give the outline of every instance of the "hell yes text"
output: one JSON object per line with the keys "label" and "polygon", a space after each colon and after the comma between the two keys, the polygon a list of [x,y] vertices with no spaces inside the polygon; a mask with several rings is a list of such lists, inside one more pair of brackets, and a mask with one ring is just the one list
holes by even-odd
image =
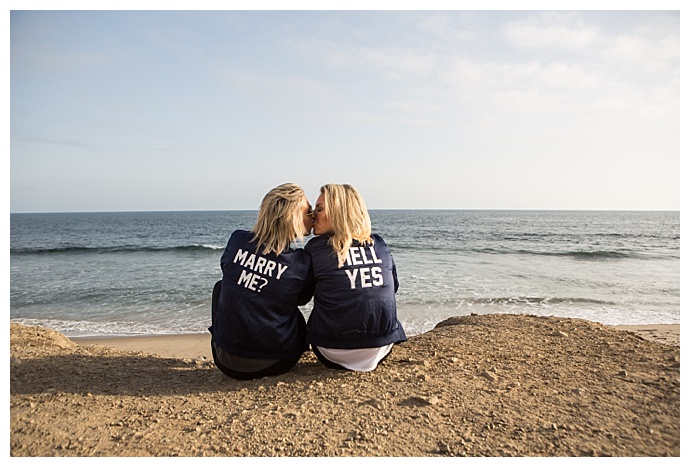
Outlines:
{"label": "hell yes text", "polygon": [[238,280],[237,284],[253,291],[260,292],[263,287],[269,283],[268,277],[271,278],[275,277],[278,281],[288,268],[288,266],[255,254],[239,249],[238,250],[232,262],[238,263],[244,267]]}
{"label": "hell yes text", "polygon": [[359,246],[350,247],[345,263],[348,266],[362,266],[355,269],[344,269],[350,281],[350,285],[351,289],[355,289],[358,285],[363,288],[381,286],[384,284],[381,266],[369,266],[383,263],[377,256],[373,246],[367,248]]}

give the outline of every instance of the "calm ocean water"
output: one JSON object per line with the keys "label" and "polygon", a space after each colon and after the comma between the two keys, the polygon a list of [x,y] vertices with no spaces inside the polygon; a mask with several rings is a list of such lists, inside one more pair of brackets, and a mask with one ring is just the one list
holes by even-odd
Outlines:
{"label": "calm ocean water", "polygon": [[[680,324],[680,212],[491,211],[371,210],[374,231],[381,234],[392,249],[401,285],[398,294],[398,316],[409,336],[426,331],[447,317],[475,313],[513,313],[582,318],[606,324]],[[221,277],[219,261],[230,233],[237,228],[251,229],[257,211],[167,212],[10,214],[10,319],[18,323],[47,326],[70,336],[163,334],[208,332],[212,284]],[[301,309],[308,317],[310,303]]]}

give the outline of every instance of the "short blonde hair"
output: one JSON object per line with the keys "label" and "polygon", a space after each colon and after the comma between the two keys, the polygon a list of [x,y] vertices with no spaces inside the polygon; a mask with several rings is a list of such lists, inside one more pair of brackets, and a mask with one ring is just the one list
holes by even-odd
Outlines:
{"label": "short blonde hair", "polygon": [[268,254],[272,252],[278,255],[289,247],[294,240],[303,238],[306,232],[304,226],[302,208],[306,199],[306,195],[300,186],[293,183],[285,183],[274,188],[265,195],[261,203],[257,220],[252,230],[254,234],[253,240],[257,242],[257,252],[260,248],[262,254]]}
{"label": "short blonde hair", "polygon": [[374,243],[371,237],[372,231],[370,217],[363,199],[357,190],[349,184],[327,184],[321,187],[320,191],[324,196],[325,211],[333,229],[333,233],[329,240],[338,258],[338,267],[342,267],[347,257],[348,251],[354,240],[367,245]]}

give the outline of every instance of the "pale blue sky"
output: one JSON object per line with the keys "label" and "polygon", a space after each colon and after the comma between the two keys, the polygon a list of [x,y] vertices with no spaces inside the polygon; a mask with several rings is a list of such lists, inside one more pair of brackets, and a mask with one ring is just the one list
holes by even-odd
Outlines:
{"label": "pale blue sky", "polygon": [[153,210],[256,209],[266,190],[290,180],[302,185],[313,203],[322,183],[351,183],[361,191],[371,209],[680,209],[680,13],[669,11],[268,11],[13,11],[10,22],[10,211],[17,212]]}

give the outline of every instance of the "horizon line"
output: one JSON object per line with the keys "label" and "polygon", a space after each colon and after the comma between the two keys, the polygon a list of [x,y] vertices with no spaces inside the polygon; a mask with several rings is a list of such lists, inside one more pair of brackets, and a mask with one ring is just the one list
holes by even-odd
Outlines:
{"label": "horizon line", "polygon": [[[680,209],[644,209],[598,208],[594,209],[580,208],[368,208],[368,211],[522,211],[545,212],[680,212]],[[99,211],[91,210],[59,211],[10,211],[10,215],[15,214],[90,214],[113,213],[171,213],[194,212],[258,212],[258,208],[252,209],[162,209],[106,210]]]}

